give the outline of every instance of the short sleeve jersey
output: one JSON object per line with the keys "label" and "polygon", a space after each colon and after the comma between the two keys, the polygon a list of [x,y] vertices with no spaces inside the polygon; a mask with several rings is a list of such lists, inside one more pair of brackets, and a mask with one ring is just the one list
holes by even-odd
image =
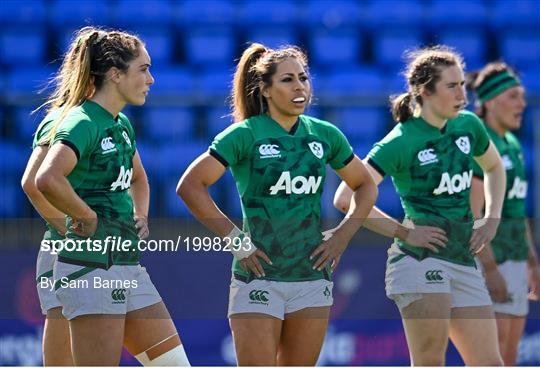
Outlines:
{"label": "short sleeve jersey", "polygon": [[[528,243],[526,237],[526,229],[525,225],[526,211],[527,183],[526,172],[522,148],[517,138],[510,132],[506,132],[504,136],[500,136],[486,124],[487,132],[501,156],[506,172],[507,177],[505,198],[502,211],[500,224],[495,237],[492,241],[491,245],[498,265],[508,260],[522,261],[528,259]],[[474,175],[483,179],[483,172],[476,162],[474,168]]]}
{"label": "short sleeve jersey", "polygon": [[[40,123],[34,135],[32,149],[35,149],[39,146],[45,145],[49,146],[48,137],[51,129],[54,124],[55,119],[58,117],[61,111],[57,109],[49,113]],[[43,240],[59,240],[64,238],[60,235],[52,225],[46,222],[47,230],[44,235]]]}
{"label": "short sleeve jersey", "polygon": [[[243,215],[244,231],[248,232],[252,243],[267,254],[274,264],[269,266],[263,262],[267,280],[280,281],[304,281],[330,278],[329,270],[317,271],[312,269],[313,261],[309,260],[310,253],[321,243],[321,199],[326,173],[326,164],[337,170],[342,168],[350,162],[354,156],[352,149],[345,137],[334,125],[324,121],[301,115],[289,133],[267,115],[260,115],[232,125],[216,137],[210,147],[210,153],[225,165],[230,167],[240,196]],[[236,260],[233,263],[233,272],[248,278],[252,276],[242,270]]]}
{"label": "short sleeve jersey", "polygon": [[[133,171],[133,159],[136,149],[134,131],[127,117],[120,113],[116,119],[106,110],[97,103],[87,100],[81,105],[70,110],[59,127],[53,139],[53,144],[60,142],[70,147],[75,153],[78,160],[76,165],[68,177],[69,182],[79,197],[97,213],[98,219],[97,231],[92,238],[92,247],[85,246],[74,251],[62,250],[59,254],[59,259],[98,267],[107,268],[114,264],[123,265],[138,263],[139,255],[136,245],[138,239],[133,217],[133,203],[129,192]],[[109,235],[122,241],[131,241],[131,247],[128,251],[99,248],[99,244],[104,245],[104,241]],[[66,234],[67,239],[81,240],[79,236],[69,230]],[[68,230],[72,219],[68,218]]]}
{"label": "short sleeve jersey", "polygon": [[404,252],[418,259],[433,257],[464,265],[474,265],[474,260],[468,250],[473,222],[469,196],[473,173],[473,157],[483,155],[489,146],[489,138],[483,124],[477,116],[469,112],[460,112],[456,118],[448,120],[442,131],[431,125],[421,118],[413,118],[397,126],[382,140],[374,145],[368,156],[368,162],[383,175],[390,175],[399,196],[407,219],[412,220],[414,224],[435,226],[444,229],[449,240],[446,247],[435,253],[423,248],[414,247],[397,239],[398,244]]}

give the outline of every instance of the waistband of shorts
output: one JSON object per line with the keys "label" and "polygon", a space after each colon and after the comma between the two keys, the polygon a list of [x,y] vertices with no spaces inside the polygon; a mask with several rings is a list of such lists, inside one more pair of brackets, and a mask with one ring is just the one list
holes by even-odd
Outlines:
{"label": "waistband of shorts", "polygon": [[113,265],[108,265],[104,263],[98,262],[87,261],[79,260],[68,258],[62,256],[58,256],[58,262],[87,267],[99,268],[102,269],[107,270]]}
{"label": "waistband of shorts", "polygon": [[[237,280],[243,282],[247,284],[256,279],[251,272],[248,276],[247,276],[240,274],[234,271],[232,277]],[[326,268],[322,270],[323,276],[323,278],[328,281],[332,281],[329,273],[327,269]]]}

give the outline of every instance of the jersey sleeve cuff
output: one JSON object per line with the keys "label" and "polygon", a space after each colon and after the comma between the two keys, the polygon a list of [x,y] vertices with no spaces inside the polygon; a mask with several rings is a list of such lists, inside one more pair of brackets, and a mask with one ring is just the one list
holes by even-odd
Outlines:
{"label": "jersey sleeve cuff", "polygon": [[78,160],[80,159],[80,153],[77,147],[73,143],[69,141],[64,139],[61,139],[57,141],[57,142],[61,143],[67,146],[73,150]]}
{"label": "jersey sleeve cuff", "polygon": [[371,166],[383,177],[387,176],[386,175],[385,171],[376,163],[375,162],[375,161],[370,158],[369,158],[367,162]]}
{"label": "jersey sleeve cuff", "polygon": [[480,155],[477,156],[479,156],[483,155],[488,150],[491,140],[488,140],[487,144],[484,148],[483,150],[482,148]]}
{"label": "jersey sleeve cuff", "polygon": [[224,158],[216,151],[215,150],[210,148],[208,151],[210,155],[220,162],[224,167],[228,167],[229,165],[228,161]]}
{"label": "jersey sleeve cuff", "polygon": [[342,164],[343,164],[343,168],[344,167],[350,163],[353,159],[355,155],[354,156],[354,152],[352,153],[351,153],[349,157],[344,160]]}

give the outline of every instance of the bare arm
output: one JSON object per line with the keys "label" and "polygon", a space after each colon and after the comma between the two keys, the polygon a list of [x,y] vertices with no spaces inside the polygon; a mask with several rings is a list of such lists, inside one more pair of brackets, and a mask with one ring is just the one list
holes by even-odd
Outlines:
{"label": "bare arm", "polygon": [[356,157],[345,167],[336,171],[345,183],[351,192],[352,199],[344,219],[336,228],[334,235],[343,233],[347,239],[348,242],[362,225],[369,214],[375,202],[378,195],[378,190],[376,185],[363,163]]}
{"label": "bare arm", "polygon": [[225,172],[225,167],[217,160],[205,152],[191,164],[181,178],[177,186],[177,193],[182,199],[195,217],[210,230],[219,236],[223,237],[230,233],[235,226],[231,220],[218,208],[208,192],[208,188],[216,182]]}
{"label": "bare arm", "polygon": [[484,221],[482,225],[475,229],[470,240],[470,250],[474,254],[481,250],[482,246],[491,242],[495,235],[499,224],[503,205],[506,187],[506,173],[499,154],[491,141],[488,150],[483,155],[474,158],[484,172],[484,185],[485,207]]}
{"label": "bare arm", "polygon": [[150,194],[148,179],[140,157],[138,151],[136,151],[133,160],[133,175],[131,185],[129,190],[133,200],[135,225],[138,230],[138,236],[141,238],[145,238],[149,235],[148,224],[148,217]]}
{"label": "bare arm", "polygon": [[21,185],[23,189],[33,206],[43,219],[53,226],[61,235],[65,234],[66,230],[64,214],[52,205],[43,195],[36,186],[35,181],[36,174],[39,168],[47,154],[49,148],[45,145],[41,146],[37,146],[33,151],[27,163],[25,171],[21,180]]}
{"label": "bare arm", "polygon": [[350,189],[352,198],[350,205],[343,221],[332,231],[333,236],[318,247],[315,250],[311,255],[312,258],[321,253],[313,267],[322,270],[328,262],[333,262],[333,268],[335,268],[336,261],[345,250],[354,235],[362,225],[367,217],[376,200],[378,193],[377,187],[364,165],[356,156],[346,167],[336,171],[347,185],[355,190]]}
{"label": "bare arm", "polygon": [[[498,268],[491,244],[487,243],[476,255],[482,266],[488,290],[493,300],[497,302],[505,302],[508,298],[506,283]],[[484,192],[484,185],[483,181],[477,178],[473,178],[471,186],[470,199],[472,212],[476,220],[483,217],[483,211],[485,199]]]}
{"label": "bare arm", "polygon": [[[412,245],[427,248],[435,252],[439,252],[434,244],[444,247],[447,239],[443,230],[434,227],[426,226],[419,226],[414,228],[414,232],[411,232],[411,228],[406,227],[375,206],[371,210],[364,224],[366,228],[381,235],[392,238],[397,238]],[[345,213],[349,208],[352,191],[345,182],[342,182],[336,192],[334,199],[334,206]],[[383,178],[369,163],[365,163],[366,168],[377,185],[381,183]]]}
{"label": "bare arm", "polygon": [[52,205],[72,218],[76,222],[83,224],[83,229],[77,232],[82,236],[91,236],[95,231],[97,224],[97,218],[96,214],[75,192],[67,179],[77,162],[77,158],[73,150],[67,146],[61,143],[56,143],[50,149],[42,164],[36,174],[36,186],[39,190]]}
{"label": "bare arm", "polygon": [[[195,160],[188,168],[179,181],[177,188],[177,193],[182,199],[195,217],[210,230],[221,237],[234,236],[230,234],[238,234],[238,230],[232,221],[220,210],[212,199],[208,191],[209,186],[213,185],[225,172],[225,167],[216,159],[206,152]],[[262,258],[268,265],[273,263],[263,251],[254,247],[250,248],[246,253],[237,253],[233,252],[239,260],[241,265],[244,270],[249,270],[254,273],[257,277],[265,276],[264,270],[257,257]]]}

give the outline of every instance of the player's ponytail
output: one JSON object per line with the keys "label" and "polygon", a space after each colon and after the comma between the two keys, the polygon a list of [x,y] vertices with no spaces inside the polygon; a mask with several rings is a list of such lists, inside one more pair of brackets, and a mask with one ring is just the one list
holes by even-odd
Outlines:
{"label": "player's ponytail", "polygon": [[255,115],[261,114],[263,109],[263,100],[260,91],[260,77],[255,67],[258,60],[267,52],[267,48],[263,45],[258,43],[252,43],[243,53],[238,63],[234,77],[232,95],[233,115],[235,123],[241,121]]}
{"label": "player's ponytail", "polygon": [[397,123],[402,123],[408,120],[413,117],[414,110],[412,104],[412,98],[411,93],[407,92],[402,94],[395,97],[391,98],[391,108],[392,114],[394,121],[399,122]]}

